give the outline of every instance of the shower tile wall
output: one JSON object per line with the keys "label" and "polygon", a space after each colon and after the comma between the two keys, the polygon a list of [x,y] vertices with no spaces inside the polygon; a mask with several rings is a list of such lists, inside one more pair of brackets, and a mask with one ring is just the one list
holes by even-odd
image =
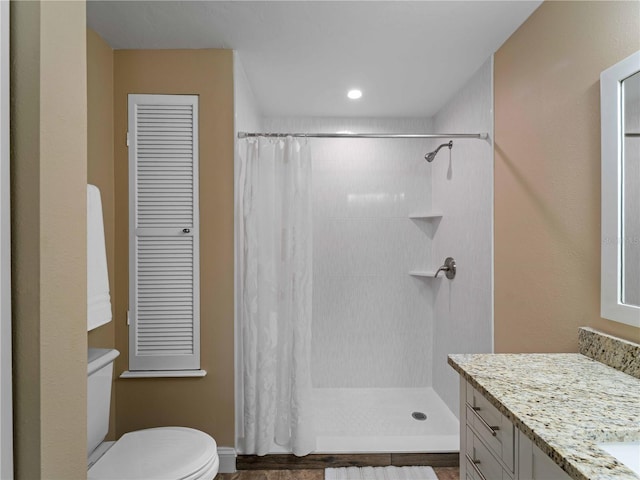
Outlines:
{"label": "shower tile wall", "polygon": [[[442,151],[432,165],[433,198],[434,206],[445,214],[434,237],[433,248],[434,263],[441,263],[448,256],[453,256],[457,263],[457,276],[453,281],[442,280],[434,287],[434,337],[438,339],[434,346],[433,372],[433,387],[454,413],[458,415],[458,377],[446,363],[447,353],[476,353],[492,351],[492,235],[493,161],[492,145],[489,141],[469,140],[455,140],[451,153]],[[465,133],[488,132],[493,139],[492,63],[490,58],[449,103],[434,116],[434,131]]]}
{"label": "shower tile wall", "polygon": [[262,127],[262,118],[258,110],[256,102],[238,52],[234,51],[233,57],[234,67],[234,120],[235,134],[239,131],[246,131],[251,132],[260,131]]}
{"label": "shower tile wall", "polygon": [[[430,167],[422,159],[430,143],[420,140],[339,139],[312,139],[313,177],[313,200],[314,246],[312,371],[314,387],[422,387],[431,385],[432,314],[430,281],[409,276],[408,270],[432,268],[430,232],[427,225],[408,219],[409,214],[430,209]],[[354,119],[265,119],[265,131],[430,132],[432,127],[430,120]]]}

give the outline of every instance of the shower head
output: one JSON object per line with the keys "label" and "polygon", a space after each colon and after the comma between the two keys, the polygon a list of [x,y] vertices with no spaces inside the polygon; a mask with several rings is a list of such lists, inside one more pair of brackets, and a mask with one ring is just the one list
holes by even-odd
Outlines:
{"label": "shower head", "polygon": [[430,163],[434,160],[436,156],[440,149],[446,146],[451,150],[453,145],[453,144],[452,140],[447,143],[441,144],[441,145],[437,147],[437,149],[433,151],[426,154],[425,156],[425,160]]}

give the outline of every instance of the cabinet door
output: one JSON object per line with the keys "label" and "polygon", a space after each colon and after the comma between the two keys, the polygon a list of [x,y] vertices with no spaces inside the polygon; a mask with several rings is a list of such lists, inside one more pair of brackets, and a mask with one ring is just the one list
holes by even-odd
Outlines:
{"label": "cabinet door", "polygon": [[196,370],[200,368],[199,309],[198,160],[198,97],[189,95],[131,95],[129,97],[130,267],[130,370]]}
{"label": "cabinet door", "polygon": [[565,472],[549,457],[541,450],[522,432],[518,431],[518,480],[571,480],[571,477]]}

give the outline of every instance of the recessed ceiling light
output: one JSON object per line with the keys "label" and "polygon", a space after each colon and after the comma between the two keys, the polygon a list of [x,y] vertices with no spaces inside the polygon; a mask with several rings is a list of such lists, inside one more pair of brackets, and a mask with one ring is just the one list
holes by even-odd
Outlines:
{"label": "recessed ceiling light", "polygon": [[347,94],[348,98],[353,99],[353,100],[358,99],[362,97],[362,91],[358,89],[351,89]]}

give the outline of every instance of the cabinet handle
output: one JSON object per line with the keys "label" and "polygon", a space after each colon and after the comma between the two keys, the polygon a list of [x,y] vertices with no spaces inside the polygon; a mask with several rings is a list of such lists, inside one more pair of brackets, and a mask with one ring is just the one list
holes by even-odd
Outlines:
{"label": "cabinet handle", "polygon": [[478,466],[479,463],[480,465],[480,460],[475,460],[470,457],[468,453],[466,454],[465,454],[467,461],[470,463],[474,470],[480,478],[482,480],[486,480],[486,478],[481,471]]}
{"label": "cabinet handle", "polygon": [[181,231],[186,234],[186,233],[190,233],[190,229],[189,228],[185,228]]}
{"label": "cabinet handle", "polygon": [[500,428],[497,426],[490,426],[478,413],[479,410],[480,412],[480,407],[473,407],[469,405],[469,406],[475,415],[479,420],[489,431],[492,435],[492,436],[496,436],[498,434],[496,433]]}

